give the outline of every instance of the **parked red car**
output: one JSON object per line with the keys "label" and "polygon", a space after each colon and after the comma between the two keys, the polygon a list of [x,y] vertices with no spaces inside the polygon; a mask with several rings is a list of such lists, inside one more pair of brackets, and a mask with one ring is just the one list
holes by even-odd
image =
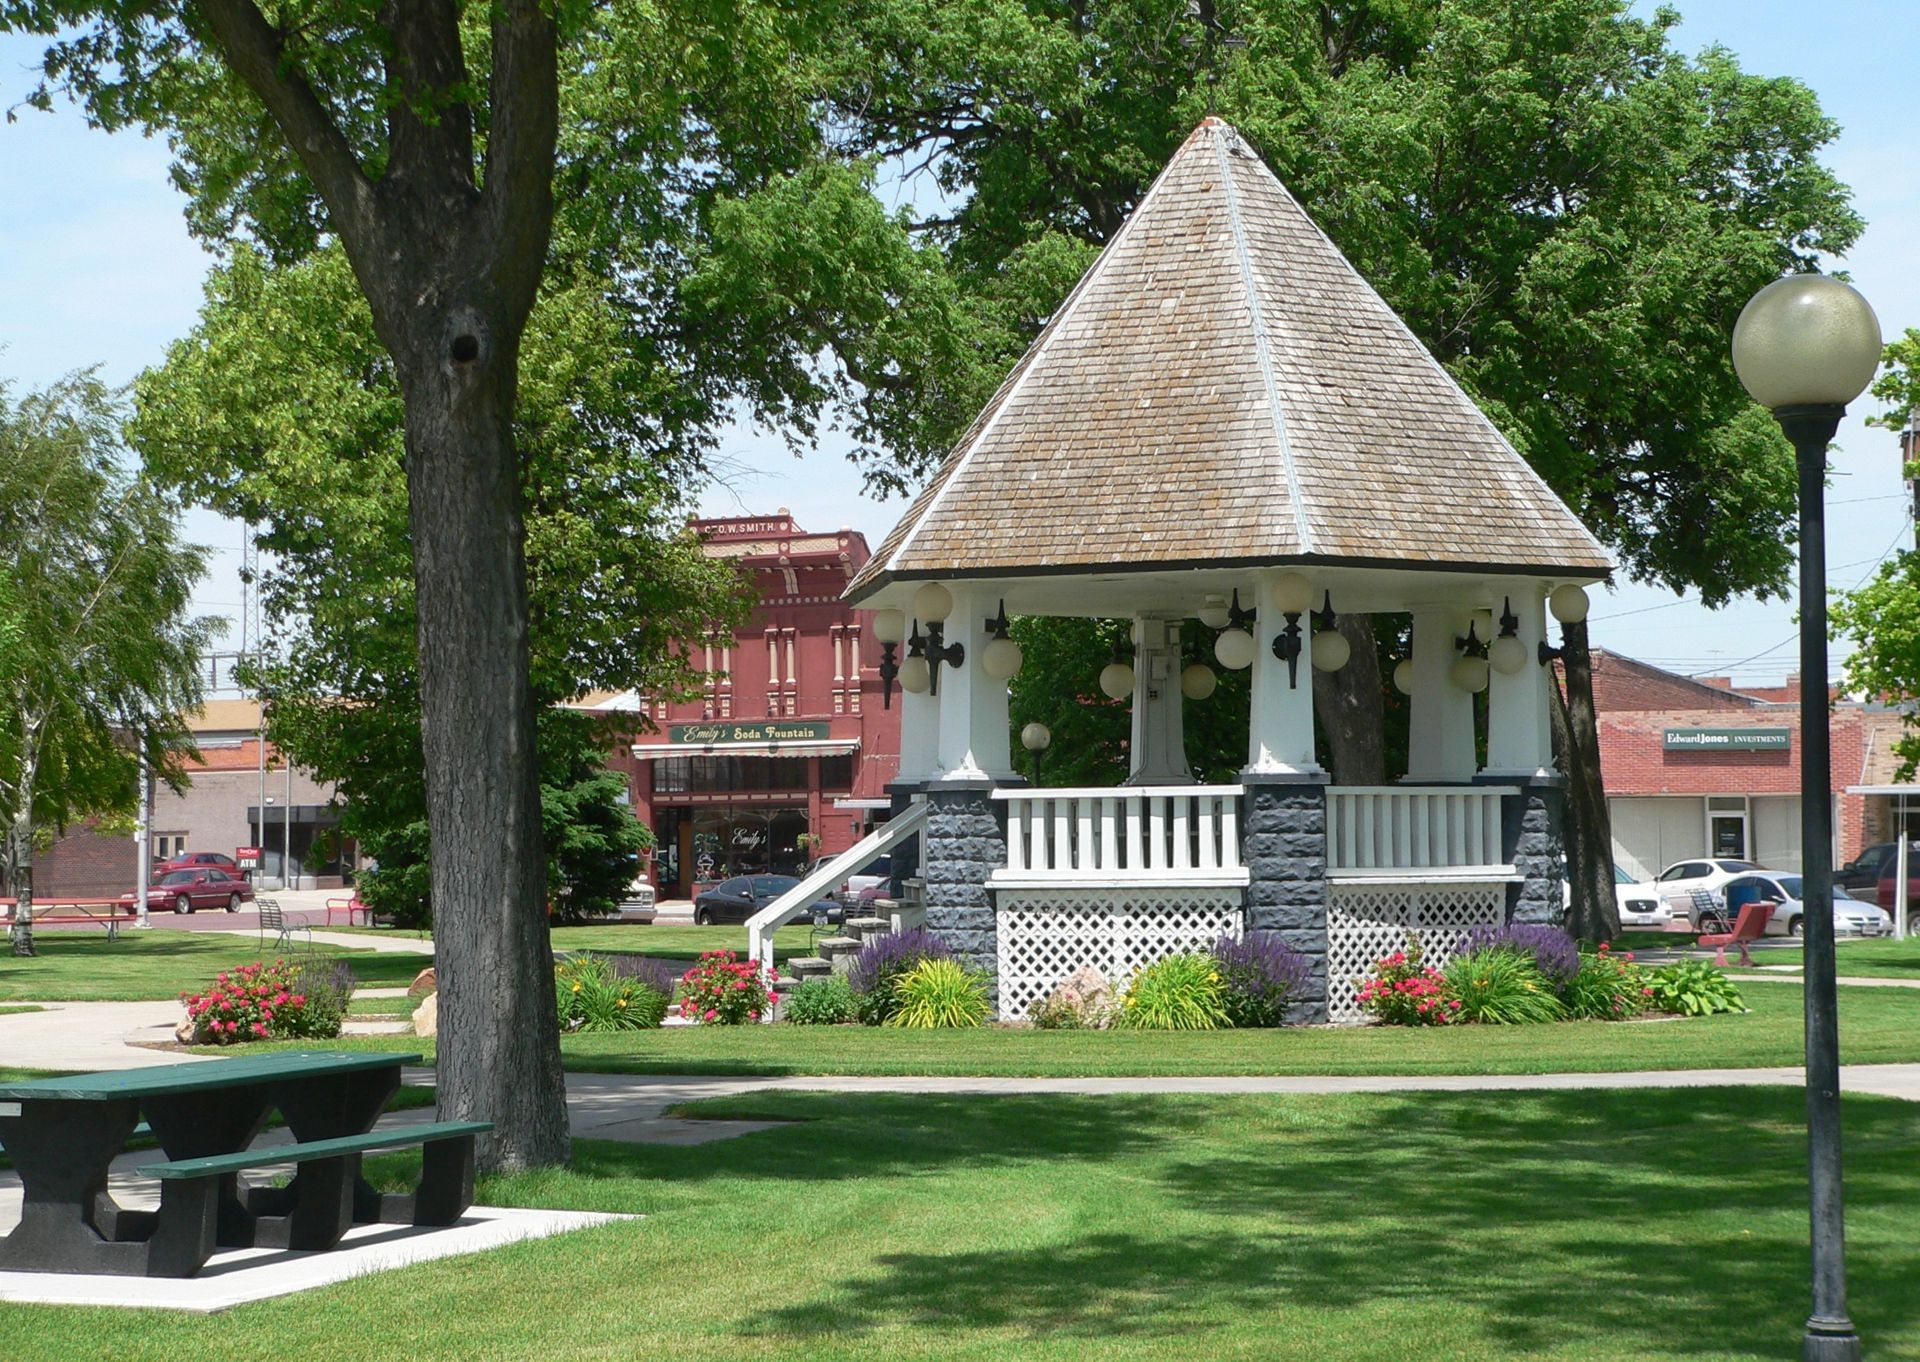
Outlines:
{"label": "parked red car", "polygon": [[[173,912],[190,914],[199,908],[218,909],[233,912],[254,898],[252,887],[243,879],[217,867],[198,867],[172,870],[160,875],[148,890],[148,910],[171,908]],[[119,902],[130,911],[135,904],[136,896],[130,892],[121,896]]]}
{"label": "parked red car", "polygon": [[175,871],[208,868],[217,868],[234,878],[241,878],[241,873],[236,861],[230,855],[216,852],[186,852],[171,859],[158,863],[155,868],[156,875]]}
{"label": "parked red car", "polygon": [[[1897,855],[1888,855],[1875,891],[1875,902],[1889,913],[1894,913],[1897,869]],[[1910,915],[1920,916],[1920,842],[1909,845],[1908,860],[1908,907]]]}

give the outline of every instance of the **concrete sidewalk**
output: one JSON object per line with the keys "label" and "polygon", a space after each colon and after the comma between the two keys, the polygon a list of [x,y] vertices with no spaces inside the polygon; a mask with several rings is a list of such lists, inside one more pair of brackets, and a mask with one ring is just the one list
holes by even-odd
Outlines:
{"label": "concrete sidewalk", "polygon": [[0,1015],[0,1051],[10,1064],[32,1068],[78,1071],[147,1067],[196,1059],[189,1055],[141,1047],[175,1040],[175,1028],[184,1015],[181,1003],[175,1000],[125,1002],[51,1002],[30,1004],[45,1009],[38,1012]]}

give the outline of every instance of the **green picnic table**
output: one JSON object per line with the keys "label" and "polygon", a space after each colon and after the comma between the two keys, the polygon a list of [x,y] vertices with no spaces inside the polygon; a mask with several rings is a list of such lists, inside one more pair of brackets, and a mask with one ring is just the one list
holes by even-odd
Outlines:
{"label": "green picnic table", "polygon": [[[0,1269],[184,1277],[197,1272],[216,1247],[332,1248],[353,1223],[453,1224],[472,1201],[473,1139],[490,1127],[479,1122],[443,1122],[372,1132],[399,1086],[402,1066],[420,1061],[418,1055],[298,1051],[0,1084],[0,1138],[21,1179],[24,1201],[21,1223],[0,1244]],[[161,1179],[162,1199],[157,1213],[120,1208],[108,1191],[108,1170],[143,1116],[165,1157],[137,1171]],[[411,1195],[380,1195],[359,1176],[362,1154],[411,1145],[425,1146],[421,1186]],[[299,1169],[289,1187],[241,1189],[241,1171],[290,1163]],[[295,1142],[254,1148],[252,1144],[277,1109]]]}

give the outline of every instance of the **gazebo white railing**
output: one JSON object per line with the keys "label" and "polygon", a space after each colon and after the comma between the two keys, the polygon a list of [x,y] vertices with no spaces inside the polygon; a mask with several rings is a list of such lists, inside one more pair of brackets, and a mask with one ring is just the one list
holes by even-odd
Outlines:
{"label": "gazebo white railing", "polygon": [[1207,887],[1244,886],[1249,878],[1241,859],[1238,830],[1240,787],[1191,785],[1058,789],[996,789],[994,798],[1007,804],[1007,864],[989,879],[996,888],[1121,885],[1149,882]]}
{"label": "gazebo white railing", "polygon": [[1360,786],[1330,788],[1327,801],[1327,865],[1330,878],[1397,877],[1414,870],[1446,872],[1450,876],[1512,876],[1515,868],[1503,860],[1502,797],[1518,794],[1517,786],[1483,785],[1468,787]]}

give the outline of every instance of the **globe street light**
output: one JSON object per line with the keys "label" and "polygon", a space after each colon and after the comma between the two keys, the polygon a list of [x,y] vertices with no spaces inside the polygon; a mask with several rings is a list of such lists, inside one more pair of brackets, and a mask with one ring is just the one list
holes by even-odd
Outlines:
{"label": "globe street light", "polygon": [[1051,743],[1051,733],[1046,725],[1037,721],[1026,724],[1021,731],[1022,746],[1030,753],[1033,763],[1033,785],[1040,786],[1041,763],[1043,755]]}
{"label": "globe street light", "polygon": [[1872,309],[1858,292],[1842,282],[1817,274],[1780,279],[1760,290],[1745,306],[1734,328],[1732,350],[1735,371],[1753,399],[1772,410],[1795,449],[1799,484],[1801,798],[1803,840],[1802,901],[1814,907],[1804,917],[1805,1060],[1808,1113],[1813,1308],[1803,1335],[1803,1358],[1810,1362],[1859,1359],[1862,1346],[1846,1310],[1834,941],[1832,890],[1831,774],[1827,682],[1827,627],[1823,500],[1827,450],[1847,406],[1871,381],[1881,354],[1881,333]]}

